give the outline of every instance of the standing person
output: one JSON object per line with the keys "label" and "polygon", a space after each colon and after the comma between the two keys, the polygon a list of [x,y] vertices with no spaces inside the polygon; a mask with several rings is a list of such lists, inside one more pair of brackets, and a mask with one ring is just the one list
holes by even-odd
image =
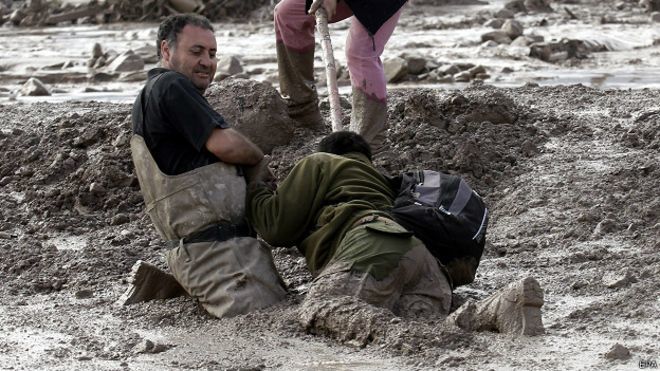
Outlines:
{"label": "standing person", "polygon": [[[354,320],[357,313],[339,305],[333,313],[332,298],[355,297],[404,317],[447,317],[451,306],[452,290],[447,270],[434,258],[421,241],[393,220],[389,214],[395,196],[387,180],[371,163],[371,150],[365,139],[353,132],[333,132],[320,142],[319,151],[302,159],[275,190],[255,176],[248,186],[248,218],[263,240],[274,246],[296,246],[305,257],[309,269],[315,277],[304,303],[300,318],[304,325],[315,332],[329,332],[335,335],[348,323],[359,326]],[[459,325],[477,330],[486,329],[519,334],[537,334],[543,332],[540,308],[543,303],[543,293],[537,281],[528,277],[481,302],[463,309],[457,315]],[[330,319],[322,317],[335,315],[340,317]]]}
{"label": "standing person", "polygon": [[[209,313],[218,317],[240,314],[272,304],[282,299],[285,293],[269,252],[256,239],[244,220],[246,185],[240,166],[251,166],[260,162],[264,155],[257,146],[230,126],[219,113],[215,112],[203,95],[215,75],[217,46],[212,26],[206,18],[197,15],[185,14],[167,17],[160,25],[157,38],[157,49],[161,67],[149,71],[147,84],[135,101],[132,117],[134,135],[131,140],[132,155],[147,211],[158,233],[174,247],[166,253],[168,265],[175,279],[188,294],[196,298]],[[175,291],[172,280],[146,263],[134,267],[134,286],[125,294],[125,303],[165,297]],[[163,289],[166,282],[172,289]]]}
{"label": "standing person", "polygon": [[290,116],[302,125],[317,126],[323,123],[318,106],[318,99],[314,84],[313,66],[315,45],[314,33],[316,21],[313,13],[321,7],[326,9],[330,23],[343,20],[353,16],[346,42],[345,52],[352,85],[352,96],[351,129],[364,137],[376,153],[380,152],[384,144],[387,125],[387,100],[386,81],[381,57],[385,46],[395,28],[406,0],[314,0],[283,0],[275,7],[274,18],[280,89],[288,104]]}

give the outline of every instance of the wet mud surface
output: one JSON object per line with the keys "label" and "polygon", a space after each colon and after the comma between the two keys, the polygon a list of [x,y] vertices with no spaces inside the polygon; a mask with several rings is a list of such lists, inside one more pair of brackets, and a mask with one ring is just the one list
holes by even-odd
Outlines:
{"label": "wet mud surface", "polygon": [[[465,175],[493,208],[486,252],[474,283],[455,292],[455,303],[482,298],[508,283],[530,274],[537,278],[545,290],[544,318],[547,335],[521,339],[494,333],[471,333],[441,327],[440,321],[393,319],[379,325],[379,334],[364,347],[309,334],[297,323],[298,311],[310,280],[302,258],[294,249],[274,248],[275,261],[291,293],[286,302],[269,309],[232,319],[212,320],[186,298],[120,307],[113,304],[127,287],[126,278],[132,264],[140,258],[164,267],[162,256],[165,247],[150,226],[132,169],[128,145],[130,105],[103,103],[38,104],[3,106],[2,148],[0,248],[1,252],[0,363],[19,369],[66,368],[125,369],[466,369],[621,369],[658,356],[658,307],[660,180],[658,91],[603,91],[579,86],[502,89],[485,86],[456,91],[422,90],[398,91],[391,96],[389,149],[376,164],[391,172],[414,166],[445,169]],[[297,159],[311,152],[325,132],[297,128],[291,144],[273,149],[273,168],[281,178]],[[618,342],[633,355],[628,360],[609,360],[603,356]]]}
{"label": "wet mud surface", "polygon": [[[492,209],[485,253],[473,284],[455,290],[453,309],[469,299],[482,300],[497,289],[531,274],[543,287],[545,336],[523,338],[490,332],[466,332],[444,326],[440,320],[395,318],[388,312],[366,308],[361,302],[343,302],[349,314],[345,334],[336,339],[310,334],[298,323],[311,278],[303,258],[294,248],[272,247],[276,265],[290,292],[285,302],[261,311],[229,319],[211,319],[188,297],[118,307],[115,302],[128,287],[127,276],[136,260],[146,260],[166,270],[162,252],[168,247],[158,237],[146,215],[130,155],[130,104],[142,81],[90,82],[84,65],[93,44],[102,37],[106,49],[137,49],[155,36],[148,25],[110,26],[110,31],[73,26],[68,29],[0,30],[0,39],[8,40],[12,31],[31,47],[5,43],[0,48],[0,370],[639,370],[639,362],[660,363],[660,91],[656,89],[594,89],[617,85],[584,77],[599,76],[600,70],[612,72],[616,81],[643,87],[643,81],[653,81],[660,46],[652,46],[657,29],[635,2],[553,2],[554,13],[531,13],[515,17],[536,33],[577,35],[590,27],[629,46],[550,64],[521,53],[514,46],[483,47],[478,36],[488,30],[480,27],[504,2],[492,2],[470,12],[470,7],[439,7],[421,17],[426,1],[410,8],[398,32],[408,36],[392,40],[392,55],[405,51],[419,53],[436,62],[465,61],[485,66],[490,78],[485,83],[445,84],[412,78],[389,87],[387,150],[375,162],[383,171],[398,172],[410,168],[442,169],[464,175]],[[242,36],[264,47],[241,58],[245,65],[245,75],[227,78],[208,91],[210,102],[271,152],[271,166],[280,180],[330,129],[293,128],[271,86],[256,81],[273,81],[274,52],[268,24],[236,25],[233,33],[218,31],[219,43],[228,42],[230,53]],[[72,59],[81,80],[53,78],[52,88],[61,89],[43,101],[43,98],[11,96],[29,74],[53,75],[40,68],[63,59]],[[372,316],[371,328],[351,327],[351,316]],[[70,43],[65,58],[51,53],[45,45]],[[552,86],[578,74],[587,85]],[[57,37],[58,32],[80,33],[81,43]],[[617,73],[630,70],[634,81],[616,80]],[[249,123],[270,127],[266,138]],[[507,88],[510,82],[539,81]],[[342,37],[332,39],[342,51]],[[566,6],[579,20],[569,19]],[[345,32],[345,26],[335,26],[334,32]],[[544,18],[552,27],[539,26]],[[273,109],[271,121],[264,110]]]}

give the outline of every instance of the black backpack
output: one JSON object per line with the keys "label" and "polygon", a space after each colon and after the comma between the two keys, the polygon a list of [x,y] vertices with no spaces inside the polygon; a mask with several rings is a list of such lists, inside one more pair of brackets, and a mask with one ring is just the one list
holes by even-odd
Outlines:
{"label": "black backpack", "polygon": [[404,227],[414,233],[416,237],[423,241],[428,249],[447,269],[453,288],[473,282],[483,252],[488,219],[488,209],[479,195],[461,177],[431,170],[408,171],[391,180],[396,197],[392,211],[393,218]]}

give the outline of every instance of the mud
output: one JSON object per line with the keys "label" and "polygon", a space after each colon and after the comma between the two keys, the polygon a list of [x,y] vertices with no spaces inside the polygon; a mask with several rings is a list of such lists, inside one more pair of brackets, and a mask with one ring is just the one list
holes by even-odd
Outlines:
{"label": "mud", "polygon": [[[311,277],[297,249],[273,247],[274,261],[290,292],[285,302],[265,310],[221,321],[208,316],[188,297],[118,307],[132,265],[141,258],[165,269],[165,245],[155,233],[146,214],[130,158],[130,104],[106,101],[131,102],[142,82],[91,82],[84,66],[96,41],[120,52],[152,43],[153,25],[118,24],[114,29],[81,28],[1,30],[0,82],[0,281],[0,369],[47,369],[150,370],[154,369],[301,370],[532,370],[635,369],[660,362],[660,222],[660,93],[654,85],[660,53],[653,41],[659,34],[638,2],[551,2],[554,13],[516,13],[528,33],[565,37],[595,36],[615,47],[610,51],[550,64],[520,53],[516,46],[483,47],[477,39],[488,29],[480,26],[505,5],[503,1],[471,6],[430,8],[427,0],[410,5],[386,53],[414,52],[440,64],[468,62],[485,66],[491,76],[485,83],[428,85],[414,77],[390,87],[386,151],[375,162],[383,170],[392,173],[415,167],[441,169],[463,175],[491,206],[491,219],[486,248],[475,282],[454,292],[453,310],[468,300],[478,301],[521,277],[534,276],[544,289],[543,319],[546,335],[522,338],[490,332],[469,332],[444,326],[439,319],[403,319],[348,298],[319,309],[333,314],[345,310],[346,322],[325,318],[345,325],[338,335],[313,334],[300,324]],[[241,54],[247,76],[229,77],[209,90],[209,100],[239,128],[271,149],[273,171],[281,180],[299,159],[310,153],[331,127],[315,130],[292,127],[272,86],[274,54],[270,24],[220,25],[217,35],[226,54]],[[15,97],[23,81],[31,76],[49,76],[53,97]],[[67,71],[47,71],[43,66],[70,60],[74,65]],[[342,36],[332,37],[337,51],[343,48]],[[49,46],[68,50],[64,56],[55,56]],[[344,102],[350,102],[349,90],[341,90]],[[345,26],[336,25],[332,32],[345,33]],[[252,130],[267,126],[266,136]],[[591,85],[556,85],[578,81]],[[80,93],[84,85],[97,93]],[[350,114],[350,104],[344,104],[344,115]],[[561,9],[568,8],[577,20]]]}
{"label": "mud", "polygon": [[[465,175],[492,207],[492,219],[486,252],[474,283],[455,292],[455,306],[468,299],[482,299],[499,287],[526,275],[534,275],[545,289],[544,319],[547,335],[526,340],[493,333],[472,333],[438,327],[436,320],[414,321],[399,318],[373,322],[381,335],[343,343],[308,334],[298,323],[298,311],[310,281],[303,259],[294,249],[274,248],[275,261],[290,291],[286,304],[234,319],[212,320],[186,298],[120,307],[112,305],[126,288],[125,278],[135,260],[144,259],[163,267],[162,253],[165,247],[154,233],[146,217],[131,163],[128,145],[130,105],[101,103],[38,104],[3,106],[0,235],[2,288],[0,355],[3,364],[28,368],[242,368],[307,369],[317,368],[364,369],[510,368],[514,369],[605,368],[633,367],[639,359],[657,359],[658,305],[660,181],[657,101],[658,91],[601,91],[580,86],[545,88],[531,86],[511,89],[476,86],[462,91],[424,90],[397,91],[390,100],[388,142],[390,150],[376,163],[391,172],[414,166],[445,169]],[[296,160],[311,152],[324,133],[297,129],[290,144],[273,149],[274,168],[281,179]],[[633,354],[629,360],[608,360],[603,356],[618,341]],[[351,316],[369,312],[361,303],[349,303]],[[159,352],[137,351],[134,347],[149,340]],[[346,334],[355,333],[356,327],[347,326]]]}
{"label": "mud", "polygon": [[274,147],[288,144],[294,131],[295,122],[288,116],[286,103],[275,88],[271,84],[240,78],[230,78],[213,85],[209,89],[206,94],[209,101],[214,107],[222,108],[223,117],[260,147],[266,153],[271,153]]}

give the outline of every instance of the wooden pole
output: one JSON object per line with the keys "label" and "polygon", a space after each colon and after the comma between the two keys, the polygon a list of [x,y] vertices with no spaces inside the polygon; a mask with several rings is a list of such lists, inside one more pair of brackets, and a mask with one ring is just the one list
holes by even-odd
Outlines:
{"label": "wooden pole", "polygon": [[317,29],[322,38],[321,43],[323,54],[323,60],[325,65],[327,85],[329,94],[330,112],[332,127],[333,132],[343,130],[342,123],[342,115],[337,84],[335,61],[328,26],[328,18],[326,10],[321,6],[316,12]]}

